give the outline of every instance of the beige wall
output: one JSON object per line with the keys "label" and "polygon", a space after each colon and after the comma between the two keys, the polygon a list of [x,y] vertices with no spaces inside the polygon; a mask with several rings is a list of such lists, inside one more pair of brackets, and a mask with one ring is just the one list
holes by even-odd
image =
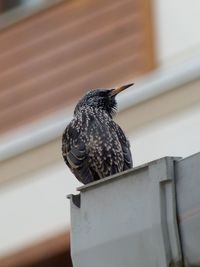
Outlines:
{"label": "beige wall", "polygon": [[157,47],[156,51],[158,63],[162,65],[171,65],[175,62],[181,61],[184,59],[189,58],[194,54],[200,51],[200,36],[197,32],[198,25],[200,24],[200,18],[199,14],[200,6],[200,0],[190,0],[192,1],[184,0],[154,0],[155,22],[155,27],[156,47]]}

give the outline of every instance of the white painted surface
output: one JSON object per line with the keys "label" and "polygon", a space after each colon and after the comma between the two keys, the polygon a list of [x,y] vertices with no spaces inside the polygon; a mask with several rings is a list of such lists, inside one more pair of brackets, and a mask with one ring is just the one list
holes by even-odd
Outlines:
{"label": "white painted surface", "polygon": [[172,64],[176,61],[179,61],[189,57],[194,53],[200,50],[200,36],[198,28],[199,28],[200,22],[199,9],[200,11],[200,1],[198,0],[154,0],[155,27],[156,43],[157,48],[156,51],[158,61],[161,65]]}
{"label": "white painted surface", "polygon": [[0,212],[1,216],[0,221],[0,256],[7,253],[17,250],[36,240],[41,240],[55,233],[68,228],[70,219],[69,214],[69,202],[66,198],[67,194],[74,192],[74,190],[79,184],[72,176],[62,162],[59,162],[52,166],[49,166],[33,173],[29,173],[20,179],[0,187]]}
{"label": "white painted surface", "polygon": [[134,162],[135,165],[139,165],[165,156],[173,156],[186,157],[192,154],[196,153],[200,151],[200,106],[196,106],[177,114],[172,114],[165,118],[162,118],[158,121],[152,123],[141,128],[136,131],[138,132],[133,132],[130,140],[132,145],[132,149]]}

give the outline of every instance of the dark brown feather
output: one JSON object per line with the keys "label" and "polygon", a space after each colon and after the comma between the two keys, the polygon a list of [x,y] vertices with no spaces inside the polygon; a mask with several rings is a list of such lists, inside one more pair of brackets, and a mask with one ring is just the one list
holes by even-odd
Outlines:
{"label": "dark brown feather", "polygon": [[[112,115],[105,109],[95,105],[84,105],[79,103],[73,119],[64,131],[62,139],[62,151],[63,157],[66,163],[78,180],[85,184],[120,172],[128,169],[132,167],[132,160],[129,142],[122,130],[112,119]],[[113,108],[116,108],[115,104]]]}

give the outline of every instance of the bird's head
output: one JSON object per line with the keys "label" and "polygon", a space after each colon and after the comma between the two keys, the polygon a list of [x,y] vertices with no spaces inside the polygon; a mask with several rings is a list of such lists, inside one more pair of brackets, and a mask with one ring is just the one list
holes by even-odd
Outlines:
{"label": "bird's head", "polygon": [[115,89],[98,89],[89,91],[78,103],[76,106],[74,113],[75,114],[80,110],[84,109],[88,107],[92,107],[97,108],[104,110],[112,117],[112,115],[116,112],[117,108],[117,103],[115,98],[117,94],[121,92],[127,88],[133,85],[133,82],[132,84],[128,84],[123,86],[118,87]]}

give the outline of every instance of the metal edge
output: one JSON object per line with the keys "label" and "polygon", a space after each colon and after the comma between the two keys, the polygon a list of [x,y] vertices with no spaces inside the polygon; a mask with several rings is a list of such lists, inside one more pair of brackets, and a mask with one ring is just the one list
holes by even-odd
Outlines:
{"label": "metal edge", "polygon": [[143,164],[133,168],[116,174],[108,177],[106,177],[97,181],[92,182],[90,183],[76,188],[77,191],[84,192],[88,190],[94,189],[95,187],[104,185],[105,184],[114,181],[112,180],[122,179],[126,178],[124,176],[125,174],[125,176],[131,173],[137,172],[142,170],[142,169],[146,168],[151,165],[156,164],[160,161],[164,160],[168,161],[170,159],[175,160],[173,159],[178,160],[183,159],[180,157],[167,156],[165,157],[151,161],[147,163]]}

